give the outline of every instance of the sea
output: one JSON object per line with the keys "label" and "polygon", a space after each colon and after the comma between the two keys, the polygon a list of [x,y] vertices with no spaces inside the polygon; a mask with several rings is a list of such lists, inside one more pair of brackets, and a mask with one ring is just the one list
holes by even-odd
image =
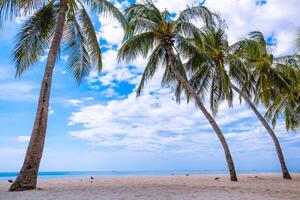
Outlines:
{"label": "sea", "polygon": [[[162,176],[183,175],[205,175],[214,174],[212,175],[221,174],[228,174],[228,171],[226,170],[210,171],[212,170],[166,170],[160,171],[156,170],[158,171],[58,171],[40,172],[39,174],[39,178],[75,178],[85,178],[93,176],[94,177],[115,177],[138,176]],[[18,172],[0,172],[0,180],[14,179],[18,176]],[[280,171],[274,171],[270,170],[266,171],[266,170],[262,171],[252,170],[245,170],[243,171],[239,171],[236,173],[245,174],[270,173],[280,173]],[[294,173],[298,173],[300,172],[296,172]]]}

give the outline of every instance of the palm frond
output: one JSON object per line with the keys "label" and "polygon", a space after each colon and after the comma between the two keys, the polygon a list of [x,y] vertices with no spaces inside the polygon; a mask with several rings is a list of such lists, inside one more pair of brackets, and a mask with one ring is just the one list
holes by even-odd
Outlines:
{"label": "palm frond", "polygon": [[143,74],[139,85],[136,92],[138,97],[139,96],[140,96],[146,82],[153,77],[158,68],[159,65],[164,63],[166,58],[166,53],[164,49],[161,45],[158,45],[153,51],[149,58]]}
{"label": "palm frond", "polygon": [[162,15],[157,8],[153,5],[152,1],[146,1],[145,4],[135,4],[131,6],[127,9],[125,11],[125,16],[128,22],[128,27],[126,33],[124,37],[124,41],[128,39],[134,35],[145,32],[159,32],[162,25],[163,16]]}
{"label": "palm frond", "polygon": [[98,12],[101,14],[102,14],[107,17],[107,16],[111,16],[117,19],[121,24],[124,30],[126,30],[127,26],[127,22],[124,16],[121,11],[118,10],[113,4],[106,0],[81,0],[84,2],[89,6],[90,6],[93,11]]}
{"label": "palm frond", "polygon": [[[200,29],[193,24],[189,22],[183,21],[177,21],[175,22],[174,31],[173,29],[174,34],[179,34],[186,37],[192,37],[196,36],[200,34]],[[177,38],[177,35],[176,36]]]}
{"label": "palm frond", "polygon": [[229,65],[229,75],[239,86],[239,88],[249,96],[251,96],[255,94],[255,85],[256,81],[254,77],[249,70],[249,66],[247,66],[245,62],[238,56],[237,56],[234,54],[229,54],[227,57],[227,61]]}
{"label": "palm frond", "polygon": [[185,21],[185,22],[189,21],[193,19],[201,19],[206,25],[207,26],[211,27],[215,25],[214,16],[216,16],[216,15],[212,13],[209,9],[205,7],[200,5],[201,6],[197,6],[189,7],[182,11],[180,13],[177,20],[180,21]]}
{"label": "palm frond", "polygon": [[55,29],[55,24],[58,12],[58,6],[51,1],[50,3],[42,8],[38,11],[31,17],[25,22],[21,30],[16,37],[16,45],[14,49],[13,56],[13,60],[16,66],[16,76],[20,76],[23,72],[36,62],[40,57],[40,56],[44,55],[45,51],[48,47]]}
{"label": "palm frond", "polygon": [[148,54],[149,51],[153,49],[152,48],[154,45],[155,40],[155,36],[153,32],[146,32],[134,36],[126,41],[119,50],[118,53],[118,57],[119,61],[122,60],[126,60],[124,61],[129,62],[135,59],[138,55],[142,55],[145,59]]}
{"label": "palm frond", "polygon": [[126,18],[128,22],[132,22],[134,20],[132,19],[143,18],[151,21],[154,23],[159,24],[162,22],[162,18],[161,14],[153,4],[152,4],[150,0],[149,3],[143,4],[135,4],[131,6],[124,11],[125,13]]}
{"label": "palm frond", "polygon": [[67,21],[66,28],[65,26],[65,31],[66,51],[69,52],[70,57],[68,58],[69,60],[69,68],[72,72],[75,79],[78,83],[78,84],[82,81],[83,77],[87,75],[91,67],[91,59],[89,55],[88,41],[87,40],[85,36],[84,31],[82,27],[78,22],[74,15],[69,15]]}
{"label": "palm frond", "polygon": [[129,29],[130,27],[132,31],[131,33],[135,32],[136,33],[144,32],[148,32],[156,30],[159,28],[159,24],[158,24],[154,21],[150,19],[148,19],[142,16],[132,18],[128,23],[129,23]]}
{"label": "palm frond", "polygon": [[[275,127],[278,119],[279,118],[283,116],[285,117],[285,123],[286,129],[287,131],[291,130],[295,130],[300,127],[300,126],[299,122],[295,119],[286,107],[282,100],[282,99],[277,96],[275,96],[272,100],[272,104],[268,107],[266,112],[265,114],[265,118],[272,123],[273,127]],[[296,105],[293,106],[296,107]]]}
{"label": "palm frond", "polygon": [[[193,59],[197,57],[197,59],[204,57],[206,57],[202,59],[206,60],[207,58],[199,49],[199,45],[201,48],[203,47],[201,39],[197,40],[196,40],[192,38],[187,38],[180,35],[178,35],[176,39],[177,41],[177,45],[176,47],[180,53],[184,58],[189,59],[191,58],[191,55],[193,55],[197,54],[199,56],[194,56]],[[194,65],[190,65],[191,67]],[[195,43],[198,42],[198,44]]]}
{"label": "palm frond", "polygon": [[279,64],[283,64],[290,65],[296,67],[298,67],[300,63],[299,64],[298,56],[296,55],[287,55],[283,56],[276,57],[272,60],[274,60],[274,63]]}
{"label": "palm frond", "polygon": [[264,37],[263,33],[259,31],[253,31],[249,33],[250,38],[253,40],[257,41],[261,46],[262,47],[266,47],[267,45],[267,44]]}
{"label": "palm frond", "polygon": [[100,45],[99,45],[95,30],[91,20],[88,14],[84,8],[84,7],[78,11],[80,18],[79,19],[82,25],[81,26],[85,36],[87,42],[89,53],[91,60],[91,62],[93,65],[98,67],[98,72],[100,73],[102,69],[102,62]]}
{"label": "palm frond", "polygon": [[45,4],[53,2],[54,1],[37,0],[0,0],[0,18],[5,20],[10,19],[14,18],[12,17],[23,16],[27,16],[33,14],[38,8],[38,10],[45,6]]}
{"label": "palm frond", "polygon": [[[161,80],[162,86],[168,86],[174,89],[175,91],[176,102],[179,103],[180,103],[182,92],[184,92],[188,103],[190,99],[190,94],[182,84],[177,78],[173,70],[172,71],[171,63],[169,62],[167,62],[165,66],[165,71],[163,75],[162,82]],[[178,71],[184,79],[188,81],[188,80],[184,66],[181,60],[179,55],[178,54],[173,56],[175,56],[175,65]],[[166,55],[166,60],[170,60],[168,58],[168,55]]]}
{"label": "palm frond", "polygon": [[208,93],[211,86],[212,72],[210,69],[211,67],[212,66],[206,63],[204,63],[199,66],[197,64],[198,68],[197,69],[189,81],[192,87],[196,90],[198,95],[203,99]]}
{"label": "palm frond", "polygon": [[[171,68],[171,64],[169,61],[166,66],[164,67],[166,67],[162,80],[162,85],[165,85],[170,86],[176,88],[178,81],[172,69]],[[187,77],[184,67],[183,63],[182,63],[180,58],[179,55],[175,55],[175,64],[177,69],[181,75],[184,79],[188,80]]]}

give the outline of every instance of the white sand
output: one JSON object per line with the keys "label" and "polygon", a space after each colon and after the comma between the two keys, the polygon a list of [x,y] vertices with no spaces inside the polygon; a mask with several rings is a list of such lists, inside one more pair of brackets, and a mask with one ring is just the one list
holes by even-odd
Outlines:
{"label": "white sand", "polygon": [[[129,177],[107,178],[96,177],[92,184],[87,178],[81,180],[80,178],[64,179],[40,179],[38,185],[39,189],[31,191],[19,192],[7,192],[10,184],[6,181],[0,181],[0,200],[280,200],[300,200],[300,174],[293,174],[293,180],[283,180],[279,174],[259,174],[257,175],[239,175],[239,182],[230,182],[228,176],[220,175],[187,176],[135,177]],[[214,180],[215,177],[221,177],[218,181]]]}

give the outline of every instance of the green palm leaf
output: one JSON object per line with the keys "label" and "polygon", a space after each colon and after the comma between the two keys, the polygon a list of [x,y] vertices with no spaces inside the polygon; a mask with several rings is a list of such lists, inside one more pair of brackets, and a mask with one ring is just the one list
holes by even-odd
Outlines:
{"label": "green palm leaf", "polygon": [[189,7],[186,9],[180,12],[180,13],[178,17],[178,21],[189,21],[192,19],[200,19],[205,22],[206,25],[210,27],[213,27],[215,24],[215,17],[217,17],[217,15],[213,14],[209,9],[203,6],[192,6],[194,7]]}
{"label": "green palm leaf", "polygon": [[134,36],[127,40],[122,46],[119,50],[118,55],[118,59],[120,60],[124,60],[128,62],[133,60],[139,55],[143,55],[141,56],[145,57],[147,56],[149,51],[152,50],[153,45],[154,47],[155,39],[155,34],[152,32],[146,32]]}
{"label": "green palm leaf", "polygon": [[83,0],[81,1],[85,3],[89,6],[90,6],[93,11],[98,12],[104,15],[105,16],[111,16],[117,19],[121,24],[124,29],[128,28],[127,27],[127,22],[123,15],[113,4],[106,0]]}
{"label": "green palm leaf", "polygon": [[45,51],[48,47],[52,37],[54,31],[55,25],[55,20],[57,16],[58,10],[58,6],[51,1],[50,3],[42,8],[38,11],[31,17],[25,22],[20,32],[16,37],[16,45],[14,49],[13,55],[13,59],[16,66],[16,76],[20,76],[25,70],[29,68],[29,66],[35,64],[41,56],[45,54]]}
{"label": "green palm leaf", "polygon": [[91,59],[91,63],[96,66],[98,67],[98,72],[100,73],[102,69],[102,64],[101,51],[96,34],[96,32],[91,21],[91,20],[83,6],[82,10],[81,8],[78,13],[80,22],[81,22],[82,31],[84,32],[87,43],[89,50],[89,52],[88,50]]}
{"label": "green palm leaf", "polygon": [[[38,8],[39,10],[41,6],[42,8],[48,1],[42,0],[0,0],[0,18],[3,19],[11,19],[16,16],[26,15],[30,15],[34,13]],[[53,2],[54,1],[49,1],[51,2]]]}
{"label": "green palm leaf", "polygon": [[75,16],[71,15],[67,21],[66,30],[65,29],[66,50],[70,53],[69,62],[69,67],[72,72],[75,79],[79,83],[80,83],[85,75],[89,72],[91,65],[91,60],[89,55],[88,42],[85,36],[84,37],[84,32],[82,28],[76,19]]}
{"label": "green palm leaf", "polygon": [[161,45],[158,45],[153,51],[149,58],[146,66],[144,71],[139,85],[137,89],[137,96],[140,96],[146,82],[153,77],[159,66],[165,62],[166,54],[165,50],[163,49]]}

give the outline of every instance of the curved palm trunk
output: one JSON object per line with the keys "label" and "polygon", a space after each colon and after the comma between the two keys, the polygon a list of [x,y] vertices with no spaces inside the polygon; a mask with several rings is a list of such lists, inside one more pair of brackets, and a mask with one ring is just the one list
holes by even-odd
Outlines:
{"label": "curved palm trunk", "polygon": [[48,55],[47,62],[41,86],[40,93],[36,115],[33,129],[23,165],[19,174],[17,178],[11,186],[9,191],[20,191],[34,189],[36,188],[38,172],[41,159],[44,147],[46,133],[50,95],[51,81],[57,55],[60,45],[63,33],[65,18],[67,10],[67,4],[66,0],[60,0],[60,8],[55,32]]}
{"label": "curved palm trunk", "polygon": [[228,145],[224,136],[221,130],[214,119],[209,112],[208,112],[197,94],[187,80],[185,80],[183,76],[180,74],[175,65],[175,56],[171,44],[169,47],[168,44],[165,48],[167,52],[169,59],[171,67],[175,75],[180,82],[185,88],[193,97],[197,104],[199,108],[205,116],[213,128],[219,139],[223,147],[225,154],[230,174],[231,180],[232,181],[237,181],[237,177],[235,169],[234,164]]}
{"label": "curved palm trunk", "polygon": [[278,88],[275,86],[274,88],[277,95],[280,96],[280,97],[283,101],[287,108],[295,119],[299,122],[300,122],[300,114],[297,114],[294,109],[293,109],[291,105],[288,101],[286,97],[280,92],[279,88]]}
{"label": "curved palm trunk", "polygon": [[265,128],[267,130],[273,141],[274,142],[277,153],[280,163],[282,171],[283,177],[285,179],[291,179],[291,177],[285,163],[285,161],[280,144],[274,132],[265,119],[259,112],[246,93],[242,91],[237,87],[231,83],[231,87],[239,94],[243,97],[253,111],[256,115]]}

